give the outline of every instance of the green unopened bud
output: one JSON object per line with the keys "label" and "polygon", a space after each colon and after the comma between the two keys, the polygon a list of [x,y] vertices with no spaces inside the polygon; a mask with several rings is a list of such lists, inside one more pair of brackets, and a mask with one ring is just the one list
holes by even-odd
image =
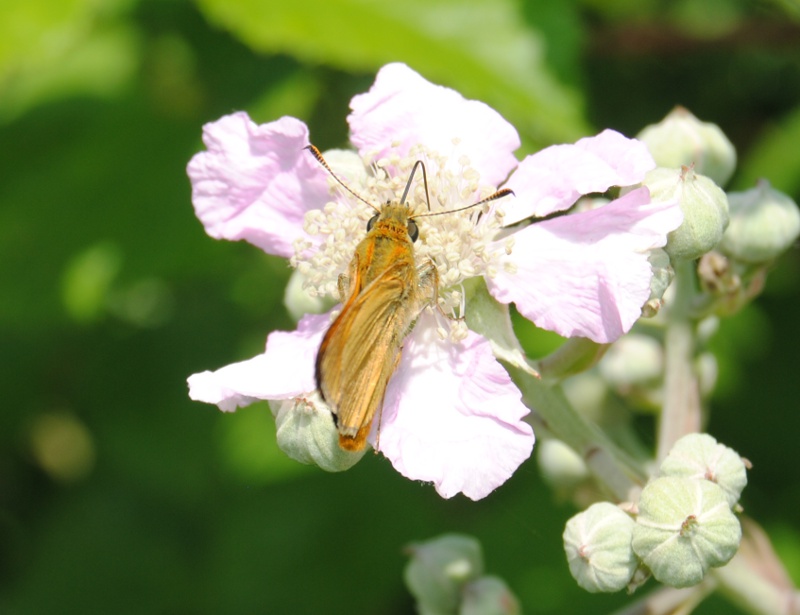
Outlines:
{"label": "green unopened bud", "polygon": [[727,446],[720,444],[709,434],[692,433],[683,437],[676,442],[660,466],[661,475],[700,480],[708,480],[719,485],[725,494],[730,507],[734,507],[747,483],[746,467],[744,462],[738,454]]}
{"label": "green unopened bud", "polygon": [[693,169],[685,167],[678,170],[659,167],[647,173],[644,183],[650,190],[652,201],[657,202],[677,200],[684,214],[684,219],[680,227],[669,233],[665,249],[673,261],[678,260],[693,260],[712,249],[722,239],[723,233],[728,223],[728,204],[726,194],[709,178],[695,173]]}
{"label": "green unopened bud", "polygon": [[521,615],[522,611],[519,602],[502,579],[492,576],[484,576],[464,586],[462,603],[457,615]]}
{"label": "green unopened bud", "polygon": [[652,383],[661,377],[663,369],[663,352],[660,343],[650,336],[632,333],[620,338],[608,351],[599,365],[599,371],[609,384],[619,389],[625,390],[635,386],[644,386]]}
{"label": "green unopened bud", "polygon": [[449,534],[425,542],[412,544],[408,548],[411,558],[404,572],[405,583],[417,601],[419,612],[447,614],[457,613],[462,597],[462,589],[466,584],[479,578],[483,572],[483,561],[481,547],[478,541],[470,537],[456,534]]}
{"label": "green unopened bud", "polygon": [[716,356],[711,352],[704,352],[699,354],[694,363],[694,369],[698,380],[699,390],[703,399],[707,398],[714,392],[718,380],[719,370],[718,362]]}
{"label": "green unopened bud", "polygon": [[284,304],[291,317],[297,322],[305,315],[311,313],[319,314],[323,312],[330,307],[330,302],[321,296],[312,296],[304,287],[305,276],[298,270],[294,270],[290,277],[284,293]]}
{"label": "green unopened bud", "polygon": [[716,483],[673,477],[662,477],[651,482],[643,489],[639,503],[639,513],[633,529],[633,549],[659,582],[674,587],[687,587],[695,585],[702,580],[709,568],[725,565],[737,551],[741,538],[741,525],[731,510],[725,492]]}
{"label": "green unopened bud", "polygon": [[536,447],[538,466],[545,481],[552,486],[559,489],[571,489],[587,479],[589,475],[587,467],[582,457],[566,444],[560,440],[550,438],[540,441]]}
{"label": "green unopened bud", "polygon": [[720,251],[744,263],[762,263],[770,261],[784,252],[793,244],[800,234],[800,213],[796,204],[790,197],[775,189],[765,180],[761,180],[755,188],[742,192],[732,192],[728,194],[730,209],[730,222],[720,245]]}
{"label": "green unopened bud", "polygon": [[347,470],[362,458],[366,449],[358,452],[345,451],[339,445],[339,436],[330,410],[317,393],[280,402],[271,402],[270,406],[276,421],[278,446],[290,458],[305,464],[314,464],[326,471],[334,472]]}
{"label": "green unopened bud", "polygon": [[595,503],[584,511],[572,517],[567,523],[563,534],[564,546],[571,574],[582,588],[590,592],[615,592],[625,588],[632,578],[639,564],[631,545],[634,522],[629,515],[608,502]]}
{"label": "green unopened bud", "polygon": [[700,121],[690,112],[682,107],[676,107],[659,123],[645,127],[639,134],[637,138],[645,143],[658,166],[675,168],[694,165],[695,171],[709,177],[719,185],[725,185],[732,175],[736,165],[736,152],[734,146],[717,125]]}

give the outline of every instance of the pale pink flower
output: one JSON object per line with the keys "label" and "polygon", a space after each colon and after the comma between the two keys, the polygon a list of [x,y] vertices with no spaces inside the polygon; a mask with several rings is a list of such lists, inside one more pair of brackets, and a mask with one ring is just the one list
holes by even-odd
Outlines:
{"label": "pale pink flower", "polygon": [[[349,119],[352,143],[359,154],[335,152],[326,155],[335,172],[356,192],[375,205],[398,199],[415,161],[425,161],[432,211],[448,211],[477,202],[503,185],[516,194],[491,202],[489,207],[417,219],[421,237],[414,245],[416,262],[434,261],[440,278],[440,308],[458,315],[464,307],[466,280],[482,277],[492,297],[502,304],[514,303],[520,313],[538,325],[566,336],[581,336],[609,343],[631,328],[649,297],[652,272],[648,252],[665,245],[667,233],[679,225],[682,217],[676,203],[651,203],[646,189],[635,189],[603,207],[531,224],[509,224],[570,209],[581,195],[637,184],[654,164],[644,145],[610,130],[573,144],[550,147],[518,162],[513,153],[520,145],[516,130],[484,103],[466,100],[453,90],[431,84],[401,63],[383,67],[369,92],[353,97]],[[440,495],[450,497],[460,492],[473,499],[481,499],[504,482],[530,454],[534,441],[520,393],[495,357],[489,340],[426,308],[405,341],[400,363],[388,386],[382,411],[376,415],[369,440],[405,477],[433,482]],[[289,116],[259,127],[244,113],[236,113],[204,126],[205,151],[196,155],[188,166],[196,212],[210,236],[232,240],[244,239],[271,254],[287,257],[302,275],[309,294],[336,298],[336,277],[345,271],[373,210],[338,187],[304,147],[309,144],[307,127]],[[304,316],[295,332],[270,333],[264,355],[190,378],[190,396],[229,411],[258,399],[279,400],[305,399],[315,390],[314,359],[330,316]],[[427,210],[421,182],[415,179],[409,205],[417,214]]]}

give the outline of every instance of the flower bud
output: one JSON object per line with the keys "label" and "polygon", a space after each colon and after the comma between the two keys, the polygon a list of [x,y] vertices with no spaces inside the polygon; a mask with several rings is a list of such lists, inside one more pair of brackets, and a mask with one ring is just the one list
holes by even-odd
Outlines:
{"label": "flower bud", "polygon": [[670,477],[662,477],[652,481],[643,489],[639,503],[639,513],[633,529],[632,548],[659,582],[672,587],[690,587],[700,582],[710,567],[725,565],[737,551],[741,538],[741,525],[731,509],[725,494],[719,486],[709,481]]}
{"label": "flower bud", "polygon": [[589,475],[587,467],[582,457],[566,444],[560,440],[548,438],[540,442],[536,448],[538,465],[544,479],[551,486],[562,489],[571,489],[585,480]]}
{"label": "flower bud", "polygon": [[730,223],[722,239],[720,246],[721,251],[737,260],[749,263],[764,263],[776,258],[793,244],[800,233],[800,213],[796,204],[790,197],[775,189],[765,180],[760,180],[755,188],[742,192],[732,192],[728,194],[730,209]]}
{"label": "flower bud", "polygon": [[704,352],[698,355],[694,363],[694,369],[697,377],[700,393],[703,399],[707,399],[714,391],[718,380],[719,370],[718,362],[716,356],[711,352]]}
{"label": "flower bud", "polygon": [[630,516],[612,504],[604,502],[594,504],[584,511],[572,517],[567,523],[563,536],[564,546],[571,574],[582,588],[590,592],[615,592],[625,588],[633,576],[639,564],[631,546],[634,523]]}
{"label": "flower bud", "polygon": [[680,477],[697,480],[709,480],[721,487],[731,508],[737,503],[743,489],[747,485],[746,467],[742,459],[735,451],[719,443],[709,434],[692,433],[683,437],[676,442],[660,466],[660,471],[663,476]]}
{"label": "flower bud", "polygon": [[276,421],[278,446],[290,458],[305,464],[314,464],[326,471],[334,472],[347,470],[360,460],[366,450],[354,452],[343,450],[339,445],[339,435],[329,409],[317,392],[304,397],[269,403]]}
{"label": "flower bud", "polygon": [[425,613],[456,613],[461,603],[461,592],[465,584],[479,578],[483,571],[483,561],[481,547],[478,541],[470,537],[456,534],[449,534],[425,542],[412,544],[408,548],[411,558],[404,572],[405,583],[418,603],[418,611]]}
{"label": "flower bud", "polygon": [[685,167],[678,170],[659,167],[647,173],[644,183],[650,190],[652,202],[677,200],[684,215],[684,219],[680,227],[668,234],[668,241],[665,249],[673,261],[678,260],[693,260],[715,247],[719,242],[728,223],[728,204],[726,194],[709,178],[695,173],[693,169]]}
{"label": "flower bud", "polygon": [[610,385],[619,389],[628,389],[634,386],[643,386],[651,384],[661,377],[663,370],[663,354],[661,344],[652,337],[646,335],[631,333],[619,339],[608,351],[598,366],[601,374]]}
{"label": "flower bud", "polygon": [[502,579],[492,576],[484,576],[469,583],[464,587],[462,603],[457,615],[521,615],[522,611],[519,602]]}
{"label": "flower bud", "polygon": [[313,297],[303,287],[305,277],[299,270],[295,269],[292,273],[290,277],[284,293],[284,304],[291,317],[298,322],[305,314],[314,313],[316,314],[324,312],[329,306],[330,301],[320,296]]}
{"label": "flower bud", "polygon": [[645,127],[639,134],[637,138],[645,143],[658,166],[675,168],[694,165],[696,172],[709,177],[719,185],[725,185],[732,175],[736,165],[736,153],[735,148],[719,127],[712,123],[702,122],[684,107],[675,107],[661,122]]}

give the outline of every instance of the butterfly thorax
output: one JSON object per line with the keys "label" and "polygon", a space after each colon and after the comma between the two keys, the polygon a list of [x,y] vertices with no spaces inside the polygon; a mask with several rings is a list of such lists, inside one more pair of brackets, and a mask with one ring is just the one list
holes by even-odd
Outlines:
{"label": "butterfly thorax", "polygon": [[403,276],[416,277],[416,267],[414,259],[413,243],[408,231],[409,219],[409,210],[406,205],[397,203],[388,203],[382,206],[379,216],[366,236],[359,244],[356,249],[361,277],[361,289],[369,284],[378,276],[386,273],[389,268]]}

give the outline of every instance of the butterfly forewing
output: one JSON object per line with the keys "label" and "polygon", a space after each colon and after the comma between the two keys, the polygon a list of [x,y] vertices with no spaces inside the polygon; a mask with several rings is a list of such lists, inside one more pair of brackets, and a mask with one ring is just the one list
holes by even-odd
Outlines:
{"label": "butterfly forewing", "polygon": [[382,404],[388,382],[398,363],[404,337],[424,304],[419,299],[419,279],[413,253],[413,246],[407,230],[408,210],[404,204],[385,204],[377,221],[359,245],[350,266],[350,295],[344,303],[342,311],[326,333],[317,356],[316,373],[319,388],[336,417],[342,449],[355,450],[363,449],[375,412]]}

